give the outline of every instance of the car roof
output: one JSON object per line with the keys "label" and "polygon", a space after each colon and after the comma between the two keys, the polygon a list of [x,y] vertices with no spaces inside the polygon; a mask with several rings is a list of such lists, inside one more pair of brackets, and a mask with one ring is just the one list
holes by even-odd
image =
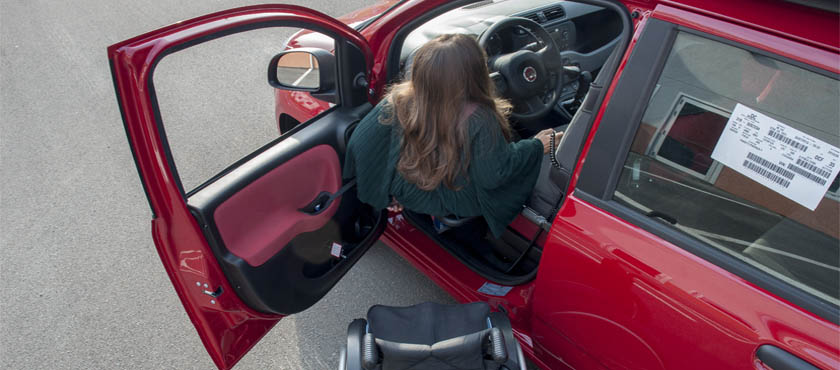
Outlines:
{"label": "car roof", "polygon": [[621,0],[632,11],[635,6],[643,8],[654,8],[659,5],[675,7],[764,31],[834,52],[840,52],[840,19],[838,15],[838,2],[834,0],[718,0],[656,0],[652,1],[636,0]]}

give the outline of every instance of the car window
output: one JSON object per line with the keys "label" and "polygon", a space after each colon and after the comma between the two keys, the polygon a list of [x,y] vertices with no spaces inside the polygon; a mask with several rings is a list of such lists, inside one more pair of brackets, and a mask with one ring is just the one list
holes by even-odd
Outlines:
{"label": "car window", "polygon": [[647,107],[625,163],[613,199],[646,215],[660,218],[691,235],[812,294],[837,305],[840,292],[840,225],[837,172],[840,137],[839,83],[835,78],[721,42],[682,31],[677,37]]}
{"label": "car window", "polygon": [[[280,136],[279,124],[285,109],[291,106],[307,109],[311,106],[318,108],[324,103],[303,91],[288,92],[275,101],[275,89],[269,85],[266,76],[267,67],[273,56],[287,49],[287,40],[301,29],[288,27],[270,27],[246,31],[211,40],[164,56],[154,70],[153,83],[168,144],[184,191],[188,193],[244,157]],[[301,37],[317,38],[323,48],[330,51],[334,49],[333,39],[313,32]],[[292,77],[291,84],[304,84],[316,74],[310,73],[300,80]],[[307,58],[299,61],[310,66]]]}

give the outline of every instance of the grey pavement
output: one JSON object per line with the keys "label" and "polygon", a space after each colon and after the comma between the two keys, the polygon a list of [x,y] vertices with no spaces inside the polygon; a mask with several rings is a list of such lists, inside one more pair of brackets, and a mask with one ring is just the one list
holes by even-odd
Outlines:
{"label": "grey pavement", "polygon": [[[214,367],[169,282],[150,237],[150,214],[126,141],[114,95],[105,49],[108,45],[183,19],[247,4],[234,1],[81,1],[0,1],[0,251],[0,369],[209,369]],[[275,34],[242,34],[175,54],[162,62],[154,79],[177,164],[188,188],[274,137],[272,92],[264,80],[266,57],[275,53],[291,30],[281,30]],[[429,300],[451,302],[451,298],[385,246],[377,244],[325,298],[308,311],[282,320],[240,363],[237,369],[334,369],[347,324],[376,303],[405,305]],[[367,5],[371,1],[339,1],[294,1],[336,16]]]}

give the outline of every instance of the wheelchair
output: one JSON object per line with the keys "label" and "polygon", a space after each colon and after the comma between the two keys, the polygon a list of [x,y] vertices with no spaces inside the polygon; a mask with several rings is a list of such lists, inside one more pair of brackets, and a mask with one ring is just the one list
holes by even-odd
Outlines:
{"label": "wheelchair", "polygon": [[454,305],[446,305],[427,302],[407,307],[396,307],[377,305],[370,308],[365,319],[356,319],[348,327],[347,342],[340,355],[339,370],[526,370],[526,364],[521,348],[513,334],[509,318],[502,312],[490,312],[490,307],[483,302]]}

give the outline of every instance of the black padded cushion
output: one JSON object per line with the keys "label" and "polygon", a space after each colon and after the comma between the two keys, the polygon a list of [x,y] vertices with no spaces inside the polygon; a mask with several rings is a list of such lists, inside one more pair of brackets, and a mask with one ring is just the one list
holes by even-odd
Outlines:
{"label": "black padded cushion", "polygon": [[382,370],[453,369],[462,370],[485,369],[483,344],[488,333],[487,320],[491,308],[485,303],[481,302],[459,305],[444,305],[429,302],[407,307],[373,306],[368,312],[369,332],[373,334],[377,344],[382,353]]}
{"label": "black padded cushion", "polygon": [[480,331],[487,329],[487,318],[490,312],[490,308],[485,302],[479,302],[457,305],[445,305],[432,302],[428,302],[406,307],[396,307],[377,305],[370,308],[367,314],[369,330],[376,338],[403,343],[431,345],[440,341]]}

